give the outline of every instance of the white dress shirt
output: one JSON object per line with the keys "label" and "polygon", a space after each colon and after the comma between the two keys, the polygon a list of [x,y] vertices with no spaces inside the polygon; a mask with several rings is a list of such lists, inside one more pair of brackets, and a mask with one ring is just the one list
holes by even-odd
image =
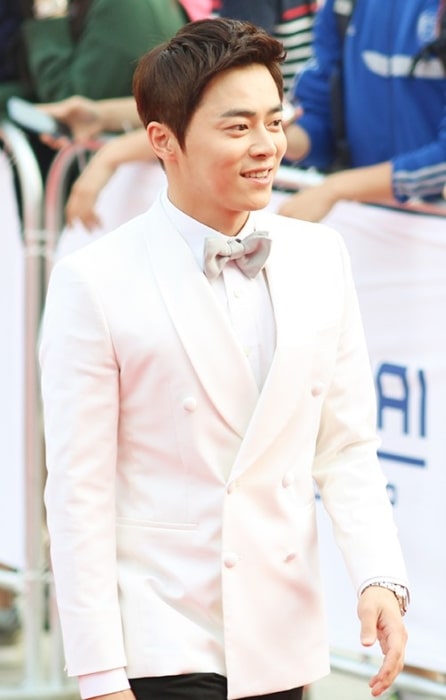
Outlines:
{"label": "white dress shirt", "polygon": [[[254,279],[247,278],[234,261],[228,261],[219,276],[210,283],[218,301],[229,320],[251,368],[260,391],[263,385],[273,358],[276,338],[274,314],[264,270]],[[175,207],[170,201],[166,191],[161,194],[162,205],[170,221],[188,244],[199,268],[203,271],[203,252],[205,239],[211,235],[227,239],[225,235],[197,221]],[[86,675],[79,676],[79,687],[82,698],[89,698],[130,688],[125,669],[115,669]],[[256,230],[255,213],[250,213],[246,223],[236,237],[242,239]],[[224,664],[220,663],[219,668]]]}

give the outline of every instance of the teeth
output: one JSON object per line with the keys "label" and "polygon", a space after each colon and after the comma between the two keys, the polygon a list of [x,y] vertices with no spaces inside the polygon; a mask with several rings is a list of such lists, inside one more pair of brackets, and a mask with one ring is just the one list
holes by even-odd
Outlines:
{"label": "teeth", "polygon": [[268,170],[263,170],[265,171],[259,171],[251,173],[245,174],[244,177],[251,178],[264,178],[268,176]]}

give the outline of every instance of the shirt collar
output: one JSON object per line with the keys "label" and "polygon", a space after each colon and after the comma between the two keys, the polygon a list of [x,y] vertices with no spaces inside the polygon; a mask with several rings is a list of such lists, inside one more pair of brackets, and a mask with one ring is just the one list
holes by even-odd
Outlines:
{"label": "shirt collar", "polygon": [[[185,240],[189,246],[200,268],[203,269],[203,252],[205,239],[210,236],[215,236],[227,239],[226,235],[196,220],[177,208],[169,199],[166,188],[161,195],[161,203],[168,218],[178,232]],[[256,229],[255,222],[255,217],[251,212],[246,222],[241,231],[237,234],[237,238],[242,239],[251,233]]]}

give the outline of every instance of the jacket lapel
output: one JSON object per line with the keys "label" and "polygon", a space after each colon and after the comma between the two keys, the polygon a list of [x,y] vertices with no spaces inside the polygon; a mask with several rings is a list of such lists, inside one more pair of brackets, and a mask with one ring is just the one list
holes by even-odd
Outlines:
{"label": "jacket lapel", "polygon": [[146,237],[153,273],[168,311],[181,341],[195,371],[216,409],[231,428],[243,439],[258,399],[259,392],[249,364],[232,330],[230,323],[221,309],[204,274],[199,268],[187,244],[170,222],[158,200],[147,214],[147,228]]}
{"label": "jacket lapel", "polygon": [[[276,348],[273,360],[232,473],[230,478],[235,478],[253,464],[260,455],[270,448],[297,409],[303,392],[308,391],[308,380],[312,358],[308,339],[311,335],[312,320],[311,313],[311,304],[306,303],[310,289],[308,265],[291,257],[289,248],[282,252],[275,249],[274,240],[271,253],[265,268],[274,311],[276,326]],[[278,261],[279,254],[283,258]]]}

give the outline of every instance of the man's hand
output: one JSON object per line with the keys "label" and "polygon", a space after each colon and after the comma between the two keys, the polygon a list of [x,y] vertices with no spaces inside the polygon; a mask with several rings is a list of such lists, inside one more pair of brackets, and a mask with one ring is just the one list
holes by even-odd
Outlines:
{"label": "man's hand", "polygon": [[369,682],[372,694],[375,698],[380,695],[390,687],[404,666],[404,656],[407,639],[407,633],[401,615],[397,599],[392,591],[378,586],[370,586],[361,594],[358,605],[358,614],[361,624],[361,643],[366,647],[371,647],[377,640],[384,655],[383,663],[377,673]]}

